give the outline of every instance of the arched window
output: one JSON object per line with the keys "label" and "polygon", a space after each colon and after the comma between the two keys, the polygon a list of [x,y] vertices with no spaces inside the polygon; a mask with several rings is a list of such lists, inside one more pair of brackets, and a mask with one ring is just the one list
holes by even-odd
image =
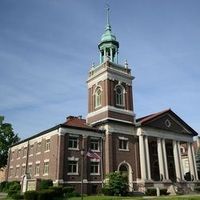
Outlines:
{"label": "arched window", "polygon": [[118,87],[117,85],[115,89],[116,95],[116,105],[123,106],[124,106],[124,94],[122,86],[118,85]]}
{"label": "arched window", "polygon": [[95,92],[95,108],[101,106],[102,100],[102,91],[100,87],[98,87]]}

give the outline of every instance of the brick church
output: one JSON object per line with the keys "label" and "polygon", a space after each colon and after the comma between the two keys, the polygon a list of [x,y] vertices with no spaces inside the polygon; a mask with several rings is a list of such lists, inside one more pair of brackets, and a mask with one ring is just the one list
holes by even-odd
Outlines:
{"label": "brick church", "polygon": [[[52,179],[55,184],[61,184],[66,183],[74,186],[78,192],[83,185],[83,192],[90,194],[100,192],[106,174],[115,171],[119,171],[126,175],[130,191],[143,191],[147,188],[157,187],[162,188],[168,188],[176,183],[181,187],[192,189],[198,181],[193,145],[193,137],[199,134],[194,130],[170,109],[166,110],[136,119],[134,111],[132,90],[133,92],[133,76],[130,68],[127,62],[121,66],[118,62],[119,43],[111,30],[111,26],[109,20],[109,9],[107,15],[107,23],[104,32],[98,45],[100,57],[100,64],[89,69],[89,75],[87,80],[88,92],[88,113],[85,120],[80,116],[76,117],[72,116],[67,117],[66,121],[28,138],[15,145],[10,147],[9,154],[6,177],[7,181],[17,180],[21,181],[24,174],[29,174],[30,179]],[[183,144],[188,148],[187,154],[189,166],[190,180],[185,181],[185,176],[182,164],[182,157],[180,149]]]}

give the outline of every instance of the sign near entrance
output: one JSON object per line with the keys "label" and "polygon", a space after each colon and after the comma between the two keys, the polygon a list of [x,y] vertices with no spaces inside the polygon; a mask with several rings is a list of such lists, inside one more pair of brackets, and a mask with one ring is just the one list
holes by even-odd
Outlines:
{"label": "sign near entrance", "polygon": [[37,180],[27,180],[27,191],[30,191],[38,189],[37,188]]}

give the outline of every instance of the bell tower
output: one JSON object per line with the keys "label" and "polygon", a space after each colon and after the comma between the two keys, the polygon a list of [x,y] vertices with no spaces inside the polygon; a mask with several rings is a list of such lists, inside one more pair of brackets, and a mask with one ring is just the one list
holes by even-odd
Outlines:
{"label": "bell tower", "polygon": [[100,62],[98,66],[93,65],[89,72],[89,76],[87,81],[88,91],[88,108],[87,123],[94,125],[105,122],[109,120],[123,122],[132,124],[134,121],[133,96],[132,95],[132,81],[134,78],[131,74],[131,70],[129,67],[127,62],[123,65],[118,64],[118,55],[119,43],[116,38],[112,31],[110,23],[109,12],[109,7],[107,10],[107,21],[105,29],[98,47],[100,54]]}

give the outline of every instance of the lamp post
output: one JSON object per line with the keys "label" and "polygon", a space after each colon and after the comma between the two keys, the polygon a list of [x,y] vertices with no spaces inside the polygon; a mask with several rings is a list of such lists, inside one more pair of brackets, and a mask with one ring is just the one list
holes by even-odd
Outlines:
{"label": "lamp post", "polygon": [[81,152],[81,200],[83,200],[83,176],[84,162],[84,149],[82,149]]}

